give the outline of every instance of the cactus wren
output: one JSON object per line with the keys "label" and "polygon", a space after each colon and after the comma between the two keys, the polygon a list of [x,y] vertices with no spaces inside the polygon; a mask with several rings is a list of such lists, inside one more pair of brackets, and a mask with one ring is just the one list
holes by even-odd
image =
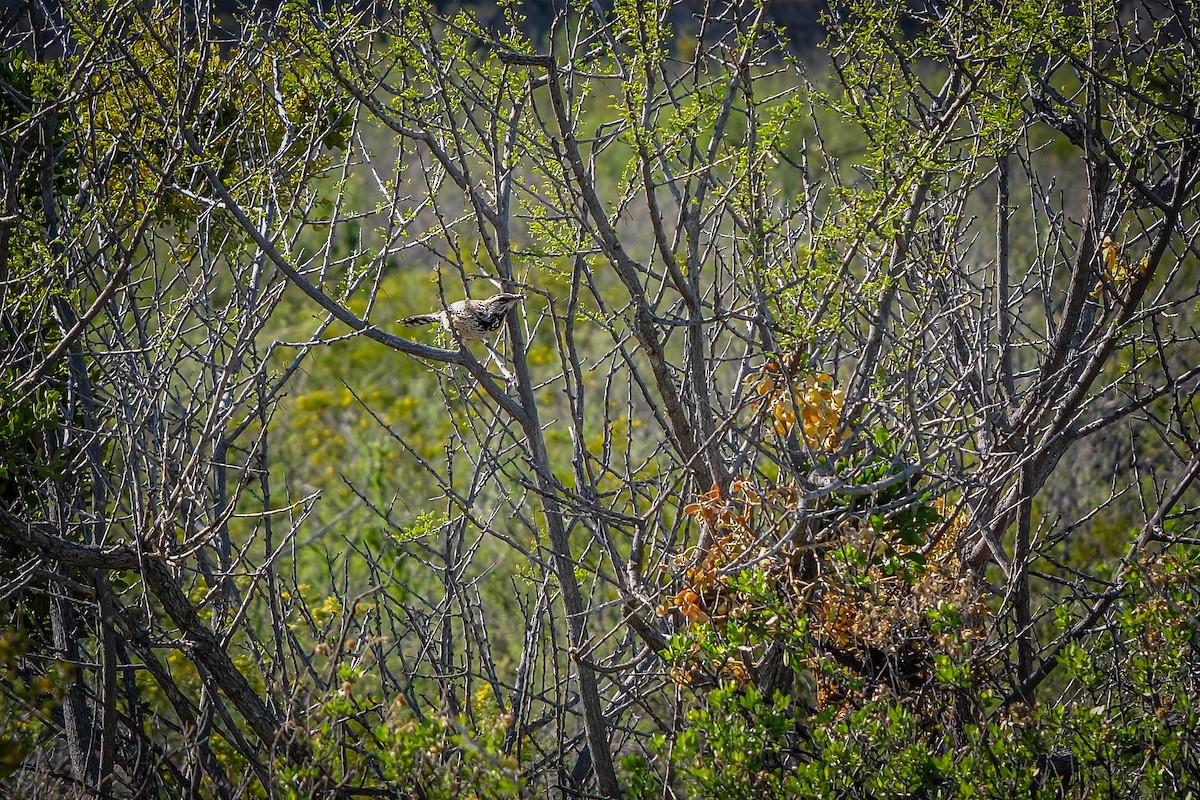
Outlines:
{"label": "cactus wren", "polygon": [[491,334],[499,330],[509,309],[522,300],[524,295],[503,292],[482,300],[466,299],[452,303],[443,311],[406,317],[398,320],[399,325],[416,326],[438,323],[448,332],[467,342],[484,340]]}

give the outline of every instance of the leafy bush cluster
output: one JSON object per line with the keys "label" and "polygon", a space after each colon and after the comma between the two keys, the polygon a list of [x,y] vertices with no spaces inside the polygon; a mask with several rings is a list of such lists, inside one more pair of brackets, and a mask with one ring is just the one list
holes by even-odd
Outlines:
{"label": "leafy bush cluster", "polygon": [[[843,522],[833,531],[768,556],[733,545],[741,558],[758,561],[749,568],[723,554],[739,533],[720,534],[710,554],[686,573],[687,586],[662,610],[688,620],[666,653],[674,681],[686,687],[685,723],[675,734],[658,734],[647,753],[625,757],[633,797],[652,798],[674,791],[690,797],[928,797],[1186,797],[1200,778],[1200,713],[1194,701],[1200,678],[1195,622],[1200,603],[1200,550],[1192,548],[1129,566],[1114,628],[1068,645],[1056,656],[1062,672],[1052,698],[1028,705],[1005,683],[996,662],[1006,656],[985,641],[997,600],[988,601],[976,579],[962,570],[952,549],[935,544],[920,561],[907,560],[880,529]],[[938,517],[941,521],[920,531],[924,537],[963,523]],[[1075,622],[1069,614],[1059,614],[1060,631]]]}

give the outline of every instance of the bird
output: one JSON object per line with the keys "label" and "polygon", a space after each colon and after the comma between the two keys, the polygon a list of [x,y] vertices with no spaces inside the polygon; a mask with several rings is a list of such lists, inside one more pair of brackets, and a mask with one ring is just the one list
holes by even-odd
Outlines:
{"label": "bird", "polygon": [[399,319],[398,324],[409,326],[417,326],[438,323],[448,332],[465,342],[485,340],[490,335],[499,330],[508,311],[525,297],[520,294],[502,292],[482,300],[466,299],[451,303],[446,309],[433,313],[415,315]]}

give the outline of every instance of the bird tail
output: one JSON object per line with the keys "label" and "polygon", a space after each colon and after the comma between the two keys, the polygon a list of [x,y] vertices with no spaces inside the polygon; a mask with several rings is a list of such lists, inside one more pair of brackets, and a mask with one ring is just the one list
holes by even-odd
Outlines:
{"label": "bird tail", "polygon": [[421,314],[407,317],[397,320],[398,324],[409,326],[415,326],[426,325],[440,322],[442,316],[438,314]]}

